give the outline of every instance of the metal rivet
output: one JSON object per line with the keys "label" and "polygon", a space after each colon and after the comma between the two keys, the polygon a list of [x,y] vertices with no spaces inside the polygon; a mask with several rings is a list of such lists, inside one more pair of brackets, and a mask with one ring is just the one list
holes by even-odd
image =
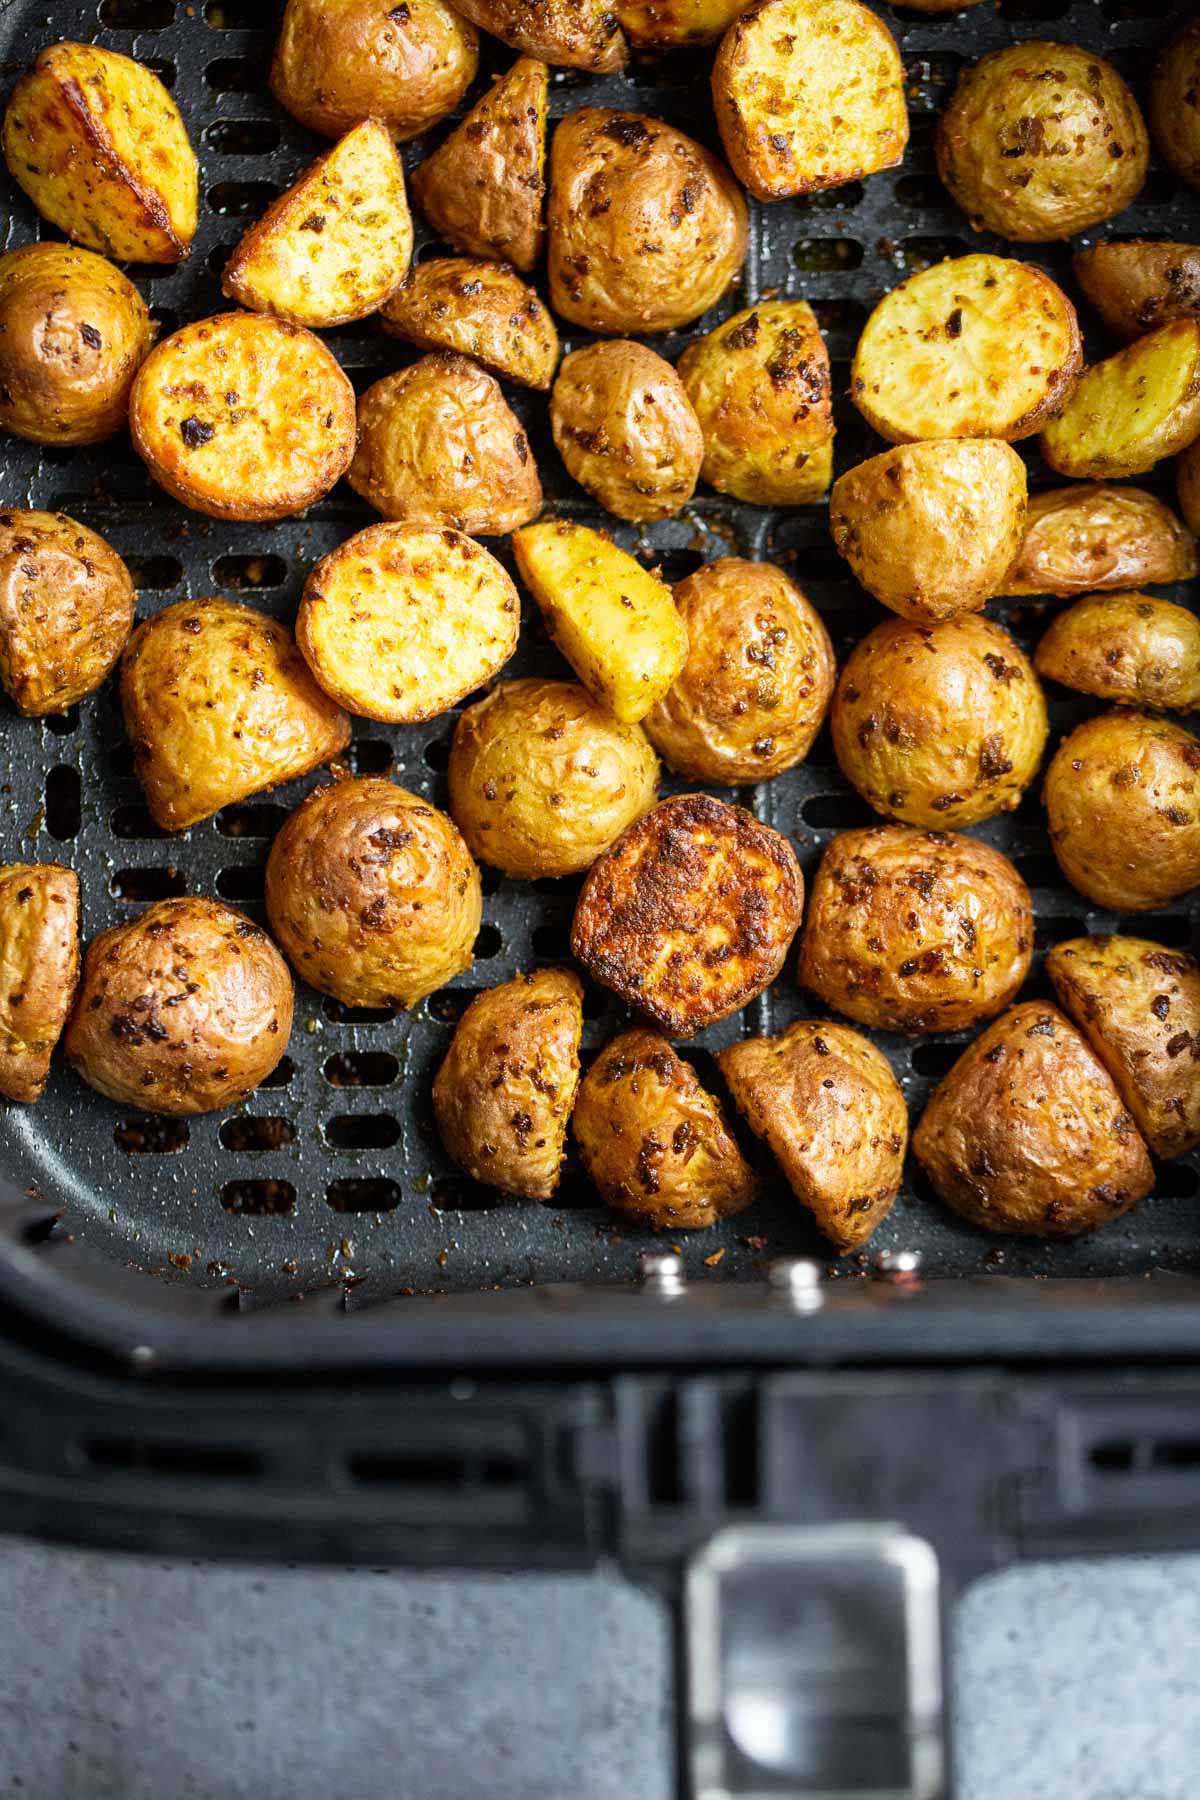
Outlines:
{"label": "metal rivet", "polygon": [[922,1264],[922,1253],[917,1250],[882,1250],[873,1257],[873,1272],[877,1279],[888,1281],[896,1285],[915,1285],[919,1282]]}
{"label": "metal rivet", "polygon": [[785,1258],[772,1261],[768,1267],[767,1279],[772,1295],[787,1300],[792,1307],[801,1311],[816,1311],[823,1305],[822,1268],[818,1262],[809,1258]]}
{"label": "metal rivet", "polygon": [[638,1278],[642,1287],[661,1296],[667,1297],[682,1294],[686,1286],[686,1276],[680,1257],[670,1253],[644,1253],[639,1258]]}

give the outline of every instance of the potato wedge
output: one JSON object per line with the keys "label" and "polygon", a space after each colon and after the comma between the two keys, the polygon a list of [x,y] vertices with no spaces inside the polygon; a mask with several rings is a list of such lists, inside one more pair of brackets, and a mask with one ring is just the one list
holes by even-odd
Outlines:
{"label": "potato wedge", "polygon": [[550,388],[559,356],[559,339],[552,317],[535,292],[507,266],[479,258],[434,258],[416,266],[407,281],[380,311],[383,329],[427,351],[454,351],[471,357],[491,373],[540,391]]}
{"label": "potato wedge", "polygon": [[1187,447],[1200,433],[1200,318],[1181,318],[1170,322],[1085,371],[1069,399],[1042,431],[1040,445],[1045,461],[1057,472],[1075,478],[1103,480],[1144,473],[1161,460]]}
{"label": "potato wedge", "polygon": [[524,56],[483,96],[437,150],[412,172],[414,200],[437,233],[457,248],[474,256],[501,258],[528,274],[540,256],[545,234],[544,218],[546,135],[549,71],[545,62]]}
{"label": "potato wedge", "polygon": [[0,510],[0,683],[18,711],[27,717],[61,713],[102,684],[116,662],[132,628],[136,595],[127,566],[102,537],[61,513]]}
{"label": "potato wedge", "polygon": [[[1200,532],[1200,439],[1182,451],[1177,458],[1175,468],[1176,491],[1181,511],[1189,532]],[[1185,579],[1196,573],[1195,546],[1193,542],[1191,564],[1178,576],[1169,576],[1161,579]]]}
{"label": "potato wedge", "polygon": [[1098,590],[1131,589],[1146,583],[1171,583],[1192,578],[1198,570],[1196,541],[1172,511],[1156,497],[1136,487],[1097,485],[1069,485],[1029,496],[1023,544],[999,591],[1010,596],[1049,594],[1064,597]]}
{"label": "potato wedge", "polygon": [[1100,243],[1074,251],[1073,268],[1080,287],[1111,331],[1129,341],[1179,317],[1200,317],[1200,245],[1134,239]]}
{"label": "potato wedge", "polygon": [[615,9],[628,43],[638,49],[666,50],[710,44],[719,39],[729,25],[749,4],[749,0],[616,0]]}
{"label": "potato wedge", "polygon": [[458,0],[462,15],[512,48],[551,65],[582,69],[601,74],[614,73],[623,68],[629,54],[616,13],[602,0]]}
{"label": "potato wedge", "polygon": [[1155,143],[1167,164],[1180,178],[1193,187],[1200,187],[1200,113],[1195,98],[1200,90],[1200,17],[1192,17],[1164,48],[1151,79],[1149,101],[1149,124]]}
{"label": "potato wedge", "polygon": [[56,864],[13,864],[0,868],[0,1097],[29,1104],[41,1097],[48,1079],[52,1054],[71,1010],[79,977],[79,933],[80,889],[76,874]]}
{"label": "potato wedge", "polygon": [[309,129],[336,140],[364,118],[376,118],[401,142],[422,133],[452,111],[475,77],[480,56],[477,32],[457,10],[439,0],[407,0],[389,7],[378,0],[288,0],[270,68],[270,87],[279,103]]}
{"label": "potato wedge", "polygon": [[682,382],[672,366],[645,345],[624,338],[591,343],[569,354],[562,365],[551,399],[550,419],[554,442],[570,475],[603,507],[616,516],[634,522],[662,519],[679,512],[694,492],[704,452],[702,431]]}
{"label": "potato wedge", "polygon": [[1187,607],[1136,592],[1085,596],[1057,616],[1040,640],[1034,659],[1039,674],[1070,688],[1107,700],[1136,706],[1190,712],[1200,707],[1200,618]]}

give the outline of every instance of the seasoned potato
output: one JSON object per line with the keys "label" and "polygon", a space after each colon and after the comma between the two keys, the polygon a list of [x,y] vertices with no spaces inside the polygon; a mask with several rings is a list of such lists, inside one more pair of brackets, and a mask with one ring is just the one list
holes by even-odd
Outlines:
{"label": "seasoned potato", "polygon": [[881,18],[856,0],[757,0],[732,23],[723,38],[712,71],[713,100],[722,141],[733,170],[748,189],[763,201],[839,186],[900,163],[909,136],[903,68],[894,38]]}
{"label": "seasoned potato", "polygon": [[1137,592],[1121,594],[1095,594],[1079,600],[1055,618],[1038,645],[1034,663],[1040,674],[1079,691],[1126,704],[1188,712],[1200,707],[1200,619],[1188,608]]}
{"label": "seasoned potato", "polygon": [[602,534],[568,521],[552,521],[517,532],[511,541],[517,569],[543,613],[549,633],[592,696],[624,723],[637,723],[669,688],[683,667],[688,648],[687,633],[668,587]]}
{"label": "seasoned potato", "polygon": [[478,37],[471,23],[441,0],[411,0],[390,8],[375,0],[288,0],[270,71],[270,88],[280,104],[303,124],[326,137],[338,138],[368,116],[379,120],[398,141],[417,136],[453,110],[475,76],[478,64]]}
{"label": "seasoned potato", "polygon": [[383,329],[427,351],[455,351],[471,357],[495,374],[534,389],[549,389],[559,357],[559,339],[552,317],[537,295],[505,264],[466,258],[436,258],[420,264],[379,314]]}
{"label": "seasoned potato", "polygon": [[474,856],[511,876],[528,880],[574,874],[585,869],[656,802],[659,764],[641,728],[619,722],[573,682],[526,679],[501,683],[459,718],[448,768],[450,810]]}
{"label": "seasoned potato", "polygon": [[342,750],[350,740],[350,720],[315,683],[287,628],[250,607],[219,598],[174,603],[137,628],[126,649],[121,668],[121,696],[126,730],[152,817],[163,829],[182,830],[226,805],[310,771]]}
{"label": "seasoned potato", "polygon": [[129,414],[133,444],[160,485],[185,505],[212,516],[249,521],[274,520],[300,511],[329,491],[349,466],[355,443],[355,391],[328,349],[309,331],[279,319],[241,312],[220,314],[182,327],[156,347],[140,368],[130,395]]}
{"label": "seasoned potato", "polygon": [[836,672],[834,653],[820,616],[799,588],[777,566],[727,557],[705,565],[674,587],[675,602],[688,632],[688,656],[674,684],[647,714],[643,724],[652,742],[675,771],[690,780],[734,786],[768,779],[805,758],[820,727],[831,698]]}
{"label": "seasoned potato", "polygon": [[19,712],[27,716],[61,713],[99,687],[113,667],[132,628],[135,594],[126,564],[102,537],[59,512],[0,511],[0,683]]}
{"label": "seasoned potato", "polygon": [[94,44],[64,42],[47,47],[13,90],[3,122],[3,151],[9,170],[43,216],[80,244],[122,261],[174,264],[187,256],[197,227],[198,165],[177,107],[159,78],[141,63]]}
{"label": "seasoned potato", "polygon": [[352,1007],[409,1007],[468,968],[481,921],[481,878],[458,831],[446,815],[385,777],[362,777],[318,788],[288,819],[273,841],[267,864],[265,896],[270,928],[293,965],[307,983]]}
{"label": "seasoned potato", "polygon": [[756,505],[797,505],[817,501],[828,489],[832,468],[833,427],[829,357],[813,311],[805,300],[760,302],[689,345],[678,363],[679,374],[698,417],[704,440],[703,479],[719,490]]}
{"label": "seasoned potato", "polygon": [[996,850],[969,837],[893,825],[841,832],[827,845],[812,888],[800,951],[799,982],[831,1007],[857,1021],[879,1029],[912,1033],[953,1031],[972,1026],[1000,1011],[1012,1000],[1028,973],[1033,952],[1033,911],[1029,890],[1010,862]]}
{"label": "seasoned potato", "polygon": [[1119,913],[1147,910],[1167,903],[1200,884],[1200,740],[1175,723],[1122,709],[1083,721],[1062,741],[1046,773],[1044,799],[1052,845],[1066,879],[1095,904]]}
{"label": "seasoned potato", "polygon": [[52,1054],[71,1010],[79,975],[79,881],[69,869],[53,864],[13,864],[0,868],[0,1097],[29,1104],[40,1098],[48,1079]]}
{"label": "seasoned potato", "polygon": [[1152,76],[1149,99],[1149,122],[1156,146],[1171,169],[1192,187],[1200,187],[1200,113],[1195,98],[1200,88],[1200,17],[1191,18],[1164,49]]}
{"label": "seasoned potato", "polygon": [[1053,1006],[1034,1001],[1009,1010],[968,1047],[934,1091],[913,1136],[913,1149],[941,1200],[976,1225],[1006,1235],[1069,1237],[1097,1228],[1127,1211],[1152,1190],[1153,1170],[1145,1145],[1106,1070],[1064,1016]]}
{"label": "seasoned potato", "polygon": [[770,1147],[798,1199],[812,1214],[819,1229],[841,1255],[862,1246],[889,1212],[900,1186],[908,1131],[907,1110],[902,1092],[885,1058],[872,1043],[843,1025],[801,1020],[778,1036],[746,1039],[719,1053],[717,1061],[736,1103],[755,1133]]}
{"label": "seasoned potato", "polygon": [[110,1099],[156,1113],[187,1116],[233,1105],[266,1079],[287,1050],[293,1015],[293,985],[285,963],[265,932],[243,914],[213,899],[187,897],[156,902],[133,920],[100,934],[87,947],[78,999],[63,1041],[68,1059],[85,1081]]}
{"label": "seasoned potato", "polygon": [[750,0],[617,0],[616,13],[627,39],[635,48],[660,50],[697,46],[715,42]]}
{"label": "seasoned potato", "polygon": [[597,73],[613,73],[624,67],[628,53],[617,16],[603,0],[458,0],[462,13],[479,27],[525,55],[553,65],[584,69]]}
{"label": "seasoned potato", "polygon": [[434,154],[417,167],[412,176],[414,199],[438,234],[459,249],[479,257],[499,257],[528,273],[539,259],[544,239],[545,155],[549,70],[544,62],[522,57],[478,102]]}
{"label": "seasoned potato", "polygon": [[1049,467],[1066,476],[1100,480],[1142,473],[1190,444],[1200,432],[1200,318],[1175,319],[1087,370],[1063,407],[1045,426],[1039,442]]}
{"label": "seasoned potato", "polygon": [[432,1092],[434,1116],[446,1151],[473,1179],[525,1199],[549,1201],[558,1186],[568,1124],[580,1078],[579,1045],[582,1027],[582,984],[570,970],[554,969],[519,976],[477,996],[457,1024],[448,1052],[437,1073]]}
{"label": "seasoned potato", "polygon": [[741,1008],[768,986],[781,969],[801,918],[804,880],[789,841],[749,813],[704,794],[687,793],[663,801],[632,827],[592,866],[577,904],[572,927],[571,950],[592,978],[674,1036],[688,1037]]}
{"label": "seasoned potato", "polygon": [[537,517],[542,507],[542,487],[525,431],[509,407],[496,380],[467,357],[447,352],[427,355],[405,369],[383,377],[365,391],[358,403],[358,445],[347,474],[349,484],[386,518],[446,526],[475,535],[503,535]]}
{"label": "seasoned potato", "polygon": [[1145,583],[1174,583],[1197,574],[1196,543],[1177,517],[1159,499],[1137,488],[1096,484],[1064,486],[1029,496],[1023,544],[1000,590],[1008,596],[1047,594],[1066,597],[1095,590],[1130,589]]}
{"label": "seasoned potato", "polygon": [[1134,239],[1100,243],[1074,251],[1073,268],[1080,287],[1111,331],[1129,341],[1179,317],[1200,317],[1200,245]]}
{"label": "seasoned potato", "polygon": [[878,434],[893,443],[951,437],[992,437],[1013,441],[1035,434],[1071,393],[1082,366],[1082,346],[1075,309],[1060,288],[1036,266],[995,255],[975,254],[938,263],[913,275],[884,296],[871,313],[859,340],[852,366],[851,398]]}
{"label": "seasoned potato", "polygon": [[382,306],[403,282],[412,252],[413,233],[400,160],[390,135],[377,119],[361,121],[298,179],[245,234],[225,267],[222,293],[245,307],[310,327],[331,327],[369,316]]}
{"label": "seasoned potato", "polygon": [[93,253],[46,241],[0,256],[0,427],[35,442],[66,446],[103,441],[125,424],[132,381],[153,340],[154,328],[141,295],[115,267]]}
{"label": "seasoned potato", "polygon": [[[1177,498],[1189,532],[1200,532],[1200,438],[1182,451],[1176,460],[1175,471]],[[1193,542],[1188,564],[1180,574],[1155,578],[1167,580],[1185,579],[1196,573],[1195,546]]]}
{"label": "seasoned potato", "polygon": [[551,306],[561,317],[603,335],[636,336],[677,328],[697,318],[720,298],[742,265],[747,244],[747,211],[742,193],[718,159],[672,126],[636,113],[584,106],[568,114],[556,128],[551,151],[551,180],[548,211],[548,275]]}
{"label": "seasoned potato", "polygon": [[1024,539],[1027,497],[1026,466],[1006,442],[986,440],[944,439],[896,446],[848,471],[835,483],[830,498],[830,530],[833,541],[867,591],[901,617],[932,623],[958,612],[978,610],[999,591]]}
{"label": "seasoned potato", "polygon": [[1032,665],[1006,630],[978,615],[962,614],[927,627],[894,618],[877,626],[858,644],[843,667],[831,714],[834,749],[842,772],[877,811],[913,825],[944,828],[973,824],[1015,807],[1037,771],[1048,729],[1045,701]]}
{"label": "seasoned potato", "polygon": [[591,344],[570,354],[563,363],[552,393],[550,419],[555,444],[571,476],[600,504],[616,516],[636,523],[664,518],[676,513],[692,497],[704,452],[704,437],[683,385],[672,366],[641,343],[620,339]]}
{"label": "seasoned potato", "polygon": [[731,1134],[719,1101],[701,1086],[694,1071],[656,1031],[637,1026],[610,1042],[587,1071],[580,1088],[571,1124],[586,1171],[608,1205],[641,1224],[668,1230],[706,1228],[745,1209],[756,1197],[758,1182]]}

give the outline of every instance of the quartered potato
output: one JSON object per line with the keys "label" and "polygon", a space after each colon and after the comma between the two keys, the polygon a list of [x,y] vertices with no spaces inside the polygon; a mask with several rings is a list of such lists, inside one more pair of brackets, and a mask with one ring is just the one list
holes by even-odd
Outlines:
{"label": "quartered potato", "polygon": [[627,40],[637,49],[663,50],[694,47],[715,42],[744,8],[749,0],[616,0],[616,12]]}
{"label": "quartered potato", "polygon": [[1000,591],[1011,596],[1046,594],[1064,597],[1096,590],[1133,589],[1143,584],[1174,583],[1197,574],[1197,550],[1192,535],[1169,508],[1151,494],[1132,486],[1069,485],[1029,496],[1023,543]]}
{"label": "quartered potato", "polygon": [[0,1098],[29,1104],[40,1098],[48,1079],[52,1054],[71,1010],[79,975],[79,881],[71,870],[55,864],[10,864],[0,869]]}
{"label": "quartered potato", "polygon": [[907,1107],[886,1058],[866,1038],[844,1026],[820,1021],[799,1021],[778,1036],[750,1038],[719,1052],[717,1061],[741,1114],[773,1153],[794,1192],[839,1255],[864,1245],[890,1210],[900,1186],[908,1133]]}
{"label": "quartered potato", "polygon": [[545,62],[522,57],[476,104],[441,146],[413,171],[412,182],[415,201],[438,234],[460,250],[479,257],[499,257],[527,273],[536,265],[544,239],[545,153],[549,70]]}
{"label": "quartered potato", "polygon": [[1200,708],[1200,618],[1188,608],[1140,592],[1088,595],[1057,615],[1040,641],[1034,659],[1039,674],[1073,689],[1123,704],[1188,712]]}
{"label": "quartered potato", "polygon": [[1125,339],[1134,339],[1174,319],[1200,316],[1200,245],[1134,239],[1100,243],[1074,251],[1073,268],[1080,287],[1111,331]]}
{"label": "quartered potato", "polygon": [[117,660],[132,627],[136,595],[127,567],[110,545],[97,534],[61,513],[0,510],[0,683],[18,711],[27,716],[61,713],[101,685]]}
{"label": "quartered potato", "polygon": [[576,908],[571,935],[572,952],[593,979],[673,1036],[688,1037],[736,1011],[762,992],[780,971],[801,918],[804,879],[789,841],[746,811],[697,792],[661,801],[591,866]]}
{"label": "quartered potato", "polygon": [[3,124],[3,152],[10,171],[44,217],[78,243],[122,261],[174,264],[188,255],[197,225],[198,170],[185,127],[171,95],[152,71],[132,59],[96,45],[66,42],[47,47],[13,90]]}
{"label": "quartered potato", "polygon": [[589,692],[623,723],[637,723],[672,684],[684,664],[688,647],[687,634],[669,588],[606,537],[586,527],[560,520],[528,527],[513,535],[512,546],[518,572],[542,611],[549,634]]}
{"label": "quartered potato", "polygon": [[1151,79],[1149,102],[1149,122],[1156,146],[1170,168],[1192,187],[1200,187],[1200,111],[1195,100],[1200,89],[1200,17],[1192,17],[1164,49]]}
{"label": "quartered potato", "polygon": [[610,513],[636,523],[675,515],[692,496],[705,450],[701,429],[683,385],[672,366],[643,344],[621,339],[590,344],[566,356],[551,397],[550,420],[555,443],[571,476]]}
{"label": "quartered potato", "polygon": [[975,254],[938,263],[913,275],[884,296],[871,313],[858,342],[852,366],[851,396],[870,425],[891,443],[951,437],[993,437],[1013,441],[1035,434],[1070,394],[1082,366],[1082,348],[1075,308],[1059,287],[1035,265],[993,255]]}
{"label": "quartered potato", "polygon": [[625,66],[628,52],[616,13],[602,0],[459,0],[460,11],[479,27],[525,55],[538,58],[551,65],[582,69],[601,74],[614,73]]}
{"label": "quartered potato", "polygon": [[1187,447],[1200,433],[1200,318],[1181,318],[1170,322],[1085,371],[1070,398],[1043,429],[1039,445],[1048,465],[1059,473],[1073,477],[1100,480],[1144,473],[1159,461]]}
{"label": "quartered potato", "polygon": [[280,104],[303,124],[326,137],[339,138],[366,117],[379,120],[395,139],[404,141],[423,132],[453,110],[477,73],[478,35],[462,15],[441,0],[409,0],[391,7],[378,0],[288,0],[270,71],[270,88]]}
{"label": "quartered potato", "polygon": [[559,357],[559,339],[552,317],[539,298],[507,265],[478,258],[435,258],[419,264],[379,314],[383,329],[427,351],[454,351],[470,357],[496,375],[531,388],[549,389]]}

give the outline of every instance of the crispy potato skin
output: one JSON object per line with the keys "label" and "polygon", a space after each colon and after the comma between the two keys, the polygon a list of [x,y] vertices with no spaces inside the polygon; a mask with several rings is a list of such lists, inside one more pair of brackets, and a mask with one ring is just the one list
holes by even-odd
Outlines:
{"label": "crispy potato skin", "polygon": [[620,723],[574,682],[526,679],[501,683],[459,717],[448,767],[450,811],[474,856],[513,877],[530,880],[580,873],[655,803],[660,766],[640,726]]}
{"label": "crispy potato skin", "polygon": [[929,627],[888,619],[860,641],[843,667],[831,714],[834,749],[844,776],[884,816],[927,828],[962,827],[1014,808],[1037,771],[1048,729],[1045,701],[1032,665],[1009,634],[982,616],[962,614]]}
{"label": "crispy potato skin", "polygon": [[745,811],[698,792],[666,799],[630,828],[592,866],[577,904],[572,928],[571,951],[593,978],[673,1036],[688,1037],[741,1008],[770,984],[781,969],[801,918],[804,880],[789,841]]}
{"label": "crispy potato skin", "polygon": [[674,587],[675,603],[687,629],[689,654],[674,684],[645,717],[646,733],[672,768],[687,779],[733,786],[767,779],[804,760],[824,719],[837,673],[833,649],[821,618],[801,590],[775,565],[728,557],[706,564]]}
{"label": "crispy potato skin", "polygon": [[1136,592],[1124,594],[1094,594],[1080,599],[1054,619],[1038,644],[1034,662],[1039,674],[1081,692],[1132,705],[1190,712],[1200,706],[1200,620],[1189,608]]}
{"label": "crispy potato skin", "polygon": [[666,49],[698,46],[715,42],[747,4],[749,0],[617,0],[616,11],[628,43],[639,49]]}
{"label": "crispy potato skin", "polygon": [[720,298],[743,263],[748,239],[745,197],[722,164],[703,147],[665,123],[639,114],[585,106],[567,115],[556,128],[551,149],[551,180],[548,211],[548,271],[550,303],[559,316],[603,335],[638,336],[689,324]]}
{"label": "crispy potato skin", "polygon": [[473,80],[478,66],[478,39],[474,27],[441,0],[409,0],[405,8],[388,8],[373,0],[288,0],[271,67],[270,86],[277,101],[304,125],[326,137],[338,138],[367,116],[378,119],[401,142],[419,134],[452,111]]}
{"label": "crispy potato skin", "polygon": [[1127,341],[1141,336],[1176,318],[1200,316],[1200,246],[1140,239],[1097,244],[1074,251],[1073,268],[1080,287],[1110,330]]}
{"label": "crispy potato skin", "polygon": [[594,73],[614,73],[624,67],[628,53],[617,16],[603,0],[460,0],[461,12],[482,29],[523,54],[553,65],[589,70]]}
{"label": "crispy potato skin", "polygon": [[[1176,459],[1175,469],[1176,489],[1179,505],[1189,532],[1194,533],[1200,530],[1200,438],[1182,451]],[[1196,572],[1195,544],[1192,543],[1190,565],[1180,577],[1167,577],[1164,579],[1184,579]]]}
{"label": "crispy potato skin", "polygon": [[315,790],[287,820],[273,842],[267,865],[265,896],[270,929],[304,981],[350,1006],[410,1006],[470,967],[482,906],[479,872],[454,824],[446,815],[384,776],[341,780]]}
{"label": "crispy potato skin", "polygon": [[1155,144],[1170,168],[1191,187],[1200,187],[1200,120],[1194,98],[1200,85],[1200,18],[1191,18],[1164,49],[1151,79],[1149,102],[1149,121]]}
{"label": "crispy potato skin", "polygon": [[533,389],[549,389],[559,357],[559,339],[552,317],[535,292],[506,265],[467,257],[431,259],[416,266],[405,284],[380,311],[383,329],[427,351],[454,351],[473,358],[492,373]]}
{"label": "crispy potato skin", "polygon": [[1095,1229],[1129,1210],[1152,1190],[1153,1171],[1145,1144],[1106,1070],[1068,1020],[1053,1006],[1034,1001],[1010,1009],[969,1046],[933,1093],[913,1136],[913,1149],[941,1200],[977,1226],[1001,1234],[1055,1238],[1070,1237]]}
{"label": "crispy potato skin", "polygon": [[1065,877],[1076,889],[1098,905],[1116,912],[1145,911],[1173,900],[1200,883],[1200,740],[1173,722],[1122,709],[1084,721],[1062,741],[1047,770],[1043,795],[1052,845]]}
{"label": "crispy potato skin", "polygon": [[1132,589],[1144,583],[1172,583],[1194,577],[1198,567],[1195,540],[1173,512],[1153,495],[1133,487],[1098,484],[1072,485],[1030,495],[1022,545],[1000,591],[1009,596],[1044,594],[1066,597],[1097,590]]}
{"label": "crispy potato skin", "polygon": [[102,537],[61,513],[0,510],[0,683],[18,711],[27,717],[60,713],[99,687],[113,667],[132,628],[135,594],[126,564]]}
{"label": "crispy potato skin", "polygon": [[778,1036],[746,1039],[718,1053],[717,1061],[737,1105],[754,1132],[770,1147],[795,1193],[840,1255],[864,1245],[890,1210],[900,1186],[908,1131],[906,1103],[888,1063],[872,1043],[843,1025],[801,1020]]}
{"label": "crispy potato skin", "polygon": [[835,483],[830,496],[830,531],[839,553],[846,558],[861,586],[903,618],[931,623],[963,611],[977,611],[1000,590],[1024,539],[1027,498],[1026,466],[1006,442],[986,440],[944,439],[892,448],[851,469]]}
{"label": "crispy potato skin", "polygon": [[1085,371],[1069,400],[1044,428],[1040,440],[1041,453],[1051,468],[1067,476],[1103,480],[1142,473],[1191,444],[1200,431],[1200,318],[1178,318],[1162,326]]}
{"label": "crispy potato skin", "polygon": [[71,1009],[79,976],[79,881],[72,871],[56,864],[13,864],[0,868],[0,1097],[27,1104],[39,1100],[48,1079],[52,1054]]}
{"label": "crispy potato skin", "polygon": [[499,257],[527,274],[536,266],[544,243],[545,156],[549,71],[545,62],[522,57],[476,104],[443,144],[414,171],[412,181],[415,201],[438,234],[459,249],[478,258]]}
{"label": "crispy potato skin", "polygon": [[664,1230],[707,1228],[745,1209],[756,1197],[758,1182],[731,1134],[718,1100],[703,1089],[693,1070],[656,1031],[637,1026],[610,1042],[591,1065],[581,1083],[571,1124],[585,1169],[607,1204],[638,1223]]}
{"label": "crispy potato skin", "polygon": [[550,417],[554,442],[572,478],[609,512],[633,523],[664,518],[677,513],[693,494],[704,452],[704,440],[685,388],[672,366],[641,343],[620,339],[591,344],[569,354],[562,364],[551,398]]}
{"label": "crispy potato skin", "polygon": [[549,1201],[558,1187],[568,1125],[580,1077],[579,1046],[582,1027],[582,984],[569,970],[552,969],[519,976],[475,997],[459,1022],[432,1089],[434,1116],[447,1154],[475,1180],[525,1199]]}
{"label": "crispy potato skin", "polygon": [[343,750],[350,738],[350,720],[315,683],[287,628],[245,605],[211,598],[175,603],[140,626],[129,641],[121,666],[121,697],[125,726],[152,817],[165,830],[182,830],[226,805],[309,771]]}
{"label": "crispy potato skin", "polygon": [[1034,937],[1032,901],[1028,889],[1007,857],[969,837],[894,825],[840,833],[827,845],[812,887],[802,940],[798,973],[800,983],[841,1014],[878,1029],[914,1033],[953,1031],[970,1027],[1000,1011],[1012,1000],[1030,969]]}

